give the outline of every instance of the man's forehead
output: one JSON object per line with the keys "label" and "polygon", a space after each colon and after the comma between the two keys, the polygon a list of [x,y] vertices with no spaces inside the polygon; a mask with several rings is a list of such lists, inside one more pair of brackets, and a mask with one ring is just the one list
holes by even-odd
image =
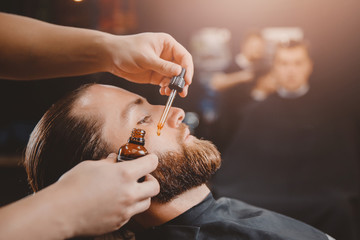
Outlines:
{"label": "man's forehead", "polygon": [[140,96],[121,88],[115,86],[95,84],[87,89],[87,91],[79,98],[77,103],[78,107],[84,108],[100,106],[111,103],[111,104],[115,104],[115,102],[120,102],[125,105],[129,102],[133,101],[135,99],[140,98]]}
{"label": "man's forehead", "polygon": [[104,95],[111,94],[115,94],[121,96],[130,97],[128,96],[138,97],[140,97],[136,94],[121,88],[114,86],[110,85],[96,84],[91,87],[92,91],[96,94],[106,94]]}

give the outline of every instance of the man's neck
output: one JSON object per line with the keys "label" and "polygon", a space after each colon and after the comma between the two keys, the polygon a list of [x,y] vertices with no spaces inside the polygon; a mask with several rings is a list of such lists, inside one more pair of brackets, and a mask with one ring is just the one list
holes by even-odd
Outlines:
{"label": "man's neck", "polygon": [[209,188],[204,184],[203,185],[191,189],[185,192],[169,202],[164,204],[152,202],[148,210],[144,212],[133,217],[136,222],[144,228],[148,228],[153,226],[157,226],[165,223],[169,221],[182,214],[194,206],[200,203],[210,192]]}

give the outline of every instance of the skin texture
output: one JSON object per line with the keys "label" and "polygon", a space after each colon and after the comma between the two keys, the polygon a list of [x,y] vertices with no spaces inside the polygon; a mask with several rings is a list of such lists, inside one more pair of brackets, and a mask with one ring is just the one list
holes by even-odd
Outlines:
{"label": "skin texture", "polygon": [[69,76],[88,74],[98,72],[109,72],[133,82],[160,85],[160,93],[169,95],[170,91],[167,87],[172,76],[180,74],[182,66],[186,69],[185,79],[186,85],[180,96],[186,97],[193,74],[193,64],[192,57],[186,49],[168,34],[162,33],[144,33],[135,35],[119,36],[93,30],[59,26],[24,17],[0,13],[0,31],[1,35],[0,42],[0,77],[5,78],[22,80]]}
{"label": "skin texture", "polygon": [[[93,30],[59,26],[24,17],[4,13],[0,13],[0,77],[15,80],[27,80],[88,74],[98,72],[109,72],[133,82],[140,83],[147,83],[159,85],[161,94],[169,94],[168,85],[171,77],[180,73],[182,66],[187,70],[185,77],[186,86],[180,96],[186,97],[193,74],[193,64],[191,56],[185,49],[168,34],[160,33],[148,33],[125,36],[117,36]],[[94,163],[90,161],[83,162],[70,171],[58,182],[34,195],[4,207],[0,208],[0,236],[6,239],[62,239],[78,235],[99,234],[115,230],[128,221],[131,216],[147,209],[150,204],[150,198],[159,192],[159,186],[156,180],[148,174],[156,168],[158,163],[156,155],[150,155],[140,159],[135,160],[130,164],[117,164],[113,157]],[[137,178],[133,176],[148,176],[142,186],[138,185]],[[61,198],[64,194],[74,197],[65,202]],[[115,184],[117,180],[125,183],[122,188]],[[130,191],[134,186],[137,191]],[[107,219],[99,222],[98,219]]]}
{"label": "skin texture", "polygon": [[[167,221],[198,203],[209,193],[209,189],[204,185],[220,166],[221,162],[220,155],[215,146],[208,141],[198,139],[190,135],[188,127],[182,123],[184,116],[184,111],[178,108],[172,108],[161,135],[157,135],[156,126],[164,107],[149,104],[143,97],[113,86],[95,84],[82,87],[53,105],[45,114],[31,135],[26,151],[24,164],[28,172],[29,182],[35,191],[47,186],[60,176],[74,160],[71,155],[79,151],[82,155],[76,155],[76,159],[82,159],[88,155],[97,160],[96,150],[100,154],[117,151],[127,140],[133,128],[140,128],[146,131],[145,140],[145,146],[149,153],[155,153],[159,159],[158,167],[147,177],[145,182],[149,182],[154,176],[158,181],[161,188],[160,193],[152,198],[150,207],[152,210],[146,214],[139,213],[136,220],[143,228],[159,222]],[[136,182],[142,175],[134,171],[122,181],[113,176],[106,176],[113,184],[126,187],[123,192],[130,194],[130,200],[141,201],[136,198],[138,191],[143,192],[147,189],[141,189],[145,184]],[[82,129],[83,120],[99,123],[96,128]],[[122,205],[129,204],[134,201],[127,202],[123,195],[109,197],[119,200],[119,210]],[[87,145],[91,138],[86,137],[86,132],[93,132],[100,141]],[[74,131],[75,135],[64,134],[62,130],[64,121],[69,126],[68,131]],[[91,212],[80,213],[85,223],[90,214],[96,213],[95,208]],[[103,206],[100,210],[114,211],[115,200],[110,206]],[[66,198],[77,198],[76,194],[64,196]],[[91,149],[92,154],[85,153],[84,148]],[[50,142],[55,139],[59,142],[55,145]],[[74,148],[65,144],[70,141]],[[68,179],[69,184],[76,182]],[[68,121],[67,119],[78,119],[75,121]],[[63,181],[66,174],[59,181]],[[87,196],[91,198],[92,192]],[[100,167],[95,171],[101,171]],[[147,183],[149,190],[151,185]],[[81,204],[82,197],[78,203]],[[107,220],[102,218],[102,222]],[[55,178],[50,177],[52,174]]]}
{"label": "skin texture", "polygon": [[115,149],[127,142],[129,136],[133,128],[140,128],[146,131],[145,137],[146,149],[151,153],[164,153],[168,151],[181,151],[180,144],[177,142],[178,136],[189,137],[189,141],[193,137],[189,135],[188,129],[180,128],[183,119],[185,114],[182,109],[173,107],[171,108],[165,125],[160,136],[157,136],[157,124],[161,116],[164,106],[162,105],[150,105],[145,98],[120,88],[107,85],[94,85],[89,88],[77,102],[73,112],[74,115],[85,116],[89,113],[102,117],[104,121],[102,132],[103,139],[106,139]]}
{"label": "skin texture", "polygon": [[[58,182],[31,196],[9,205],[0,209],[0,225],[1,239],[62,239],[80,235],[96,235],[116,230],[128,221],[130,217],[147,209],[150,205],[149,196],[155,196],[159,191],[159,184],[148,172],[152,172],[157,167],[157,157],[152,154],[130,162],[116,163],[116,153],[106,159],[97,161],[84,161],[62,176]],[[142,183],[137,183],[137,178],[146,175],[146,181]],[[121,185],[117,184],[122,181]]]}
{"label": "skin texture", "polygon": [[[133,128],[140,128],[146,131],[145,138],[145,145],[148,152],[158,154],[160,163],[158,167],[153,173],[162,186],[160,195],[170,189],[179,189],[184,186],[184,190],[174,194],[169,192],[170,199],[166,195],[160,198],[154,197],[149,210],[134,217],[135,221],[144,228],[164,223],[186,211],[203,200],[210,191],[205,184],[212,174],[220,167],[221,161],[220,154],[212,144],[207,141],[198,139],[191,135],[188,128],[182,122],[185,114],[182,109],[173,107],[170,111],[167,120],[160,136],[156,132],[156,125],[165,106],[149,104],[143,97],[116,87],[105,85],[93,85],[79,98],[74,107],[73,114],[85,117],[88,115],[101,117],[103,122],[102,129],[102,137],[115,149],[125,143]],[[129,134],[118,134],[127,132]]]}

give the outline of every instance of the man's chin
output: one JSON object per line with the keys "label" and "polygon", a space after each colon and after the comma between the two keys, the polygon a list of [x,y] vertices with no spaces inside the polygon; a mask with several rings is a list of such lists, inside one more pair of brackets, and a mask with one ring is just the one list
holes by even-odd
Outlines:
{"label": "man's chin", "polygon": [[159,164],[157,170],[152,174],[159,181],[161,190],[160,194],[153,198],[153,201],[160,203],[165,203],[170,201],[184,192],[207,182],[220,166],[221,164],[221,159],[220,154],[214,145],[210,142],[206,140],[200,140],[193,136],[190,135],[185,137],[186,141],[182,145],[182,152],[178,153],[174,152],[169,152],[159,155]]}

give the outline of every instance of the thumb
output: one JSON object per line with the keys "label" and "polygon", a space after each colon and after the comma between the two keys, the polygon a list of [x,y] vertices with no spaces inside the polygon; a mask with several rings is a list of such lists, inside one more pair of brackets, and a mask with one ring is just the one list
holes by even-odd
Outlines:
{"label": "thumb", "polygon": [[181,72],[182,67],[179,65],[175,63],[169,61],[163,60],[165,59],[158,58],[158,59],[154,61],[151,67],[151,69],[158,73],[167,77],[171,77],[177,75],[179,75]]}

